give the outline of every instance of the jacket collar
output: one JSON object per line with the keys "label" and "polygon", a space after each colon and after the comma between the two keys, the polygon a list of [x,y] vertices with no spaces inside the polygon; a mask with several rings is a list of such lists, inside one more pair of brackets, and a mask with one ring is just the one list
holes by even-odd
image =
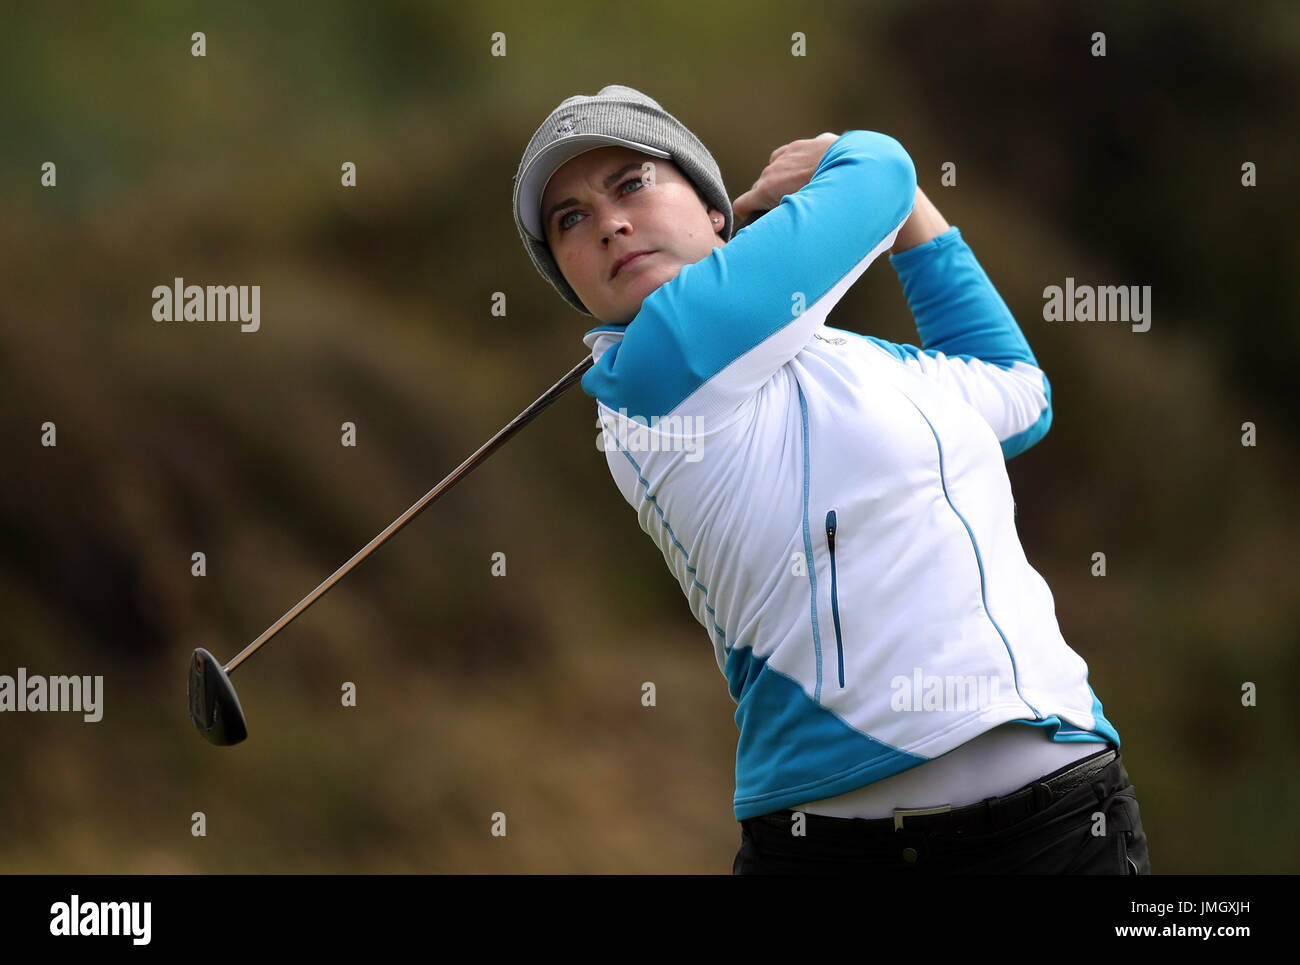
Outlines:
{"label": "jacket collar", "polygon": [[592,350],[593,361],[598,361],[605,351],[622,340],[628,325],[604,324],[585,333],[583,337],[584,344]]}

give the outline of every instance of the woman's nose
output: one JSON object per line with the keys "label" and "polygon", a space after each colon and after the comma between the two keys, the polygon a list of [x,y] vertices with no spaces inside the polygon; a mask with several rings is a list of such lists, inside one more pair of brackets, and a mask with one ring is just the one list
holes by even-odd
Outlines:
{"label": "woman's nose", "polygon": [[625,234],[631,230],[631,224],[625,213],[615,208],[608,208],[598,216],[602,219],[599,223],[602,237],[605,241],[619,233]]}

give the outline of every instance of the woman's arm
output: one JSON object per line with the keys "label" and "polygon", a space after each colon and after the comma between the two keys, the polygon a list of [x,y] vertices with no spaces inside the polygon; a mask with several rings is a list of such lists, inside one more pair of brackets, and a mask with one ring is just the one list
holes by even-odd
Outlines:
{"label": "woman's arm", "polygon": [[[1015,319],[956,227],[949,227],[940,234],[890,257],[915,320],[922,347],[899,345],[875,338],[871,339],[906,364],[962,396],[989,422],[1008,460],[1036,443],[1049,430],[1052,421],[1051,388]],[[931,222],[925,232],[937,226]]]}
{"label": "woman's arm", "polygon": [[891,250],[891,254],[897,254],[926,243],[949,230],[950,225],[918,186],[913,211],[901,229]]}
{"label": "woman's arm", "polygon": [[812,334],[873,259],[888,251],[911,211],[916,192],[915,170],[909,155],[895,139],[883,134],[855,129],[834,140],[823,153],[809,182],[794,193],[785,195],[764,217],[648,295],[617,345],[610,347],[582,379],[583,390],[611,408],[649,419],[676,413],[689,398],[691,413],[711,419],[729,413],[749,399],[786,363],[804,348]]}
{"label": "woman's arm", "polygon": [[[981,413],[994,431],[1007,459],[1034,445],[1048,430],[1052,422],[1051,388],[1015,320],[957,229],[951,226],[920,188],[915,189],[913,210],[895,236],[890,262],[897,272],[916,323],[922,347],[895,344],[872,336],[864,336],[904,363],[960,395]],[[811,178],[834,135],[824,134],[817,138],[795,141],[777,148],[754,186],[732,204],[739,223],[748,212],[772,207],[785,194],[799,191]]]}
{"label": "woman's arm", "polygon": [[[915,189],[913,209],[894,240],[891,258],[917,325],[922,347],[901,345],[871,336],[864,336],[921,373],[957,393],[980,412],[993,429],[1007,459],[1034,445],[1048,430],[1052,420],[1051,387],[1009,310],[956,228],[951,226],[921,189]],[[799,191],[812,176],[833,135],[795,141],[777,148],[756,184],[732,205],[738,216],[774,205],[784,194]]]}

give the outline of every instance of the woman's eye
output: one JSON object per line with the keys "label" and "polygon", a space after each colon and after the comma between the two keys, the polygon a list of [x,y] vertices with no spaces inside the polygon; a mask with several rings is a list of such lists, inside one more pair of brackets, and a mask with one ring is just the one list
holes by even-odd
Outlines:
{"label": "woman's eye", "polygon": [[[642,176],[637,176],[624,182],[619,186],[620,190],[623,194],[638,193],[633,192],[621,191],[625,188],[630,184],[636,184],[639,186],[644,186],[644,180]],[[562,216],[558,224],[559,230],[564,231],[571,226],[568,220],[571,215],[577,214],[577,211],[571,211]]]}

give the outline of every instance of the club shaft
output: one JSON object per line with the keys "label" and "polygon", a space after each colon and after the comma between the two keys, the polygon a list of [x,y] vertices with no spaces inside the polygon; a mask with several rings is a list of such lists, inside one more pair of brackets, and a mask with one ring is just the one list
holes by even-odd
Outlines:
{"label": "club shaft", "polygon": [[510,422],[357,553],[233,658],[223,669],[229,674],[299,615],[371,553],[411,521],[421,512],[557,399],[591,367],[594,358],[588,356],[555,384],[542,396]]}

